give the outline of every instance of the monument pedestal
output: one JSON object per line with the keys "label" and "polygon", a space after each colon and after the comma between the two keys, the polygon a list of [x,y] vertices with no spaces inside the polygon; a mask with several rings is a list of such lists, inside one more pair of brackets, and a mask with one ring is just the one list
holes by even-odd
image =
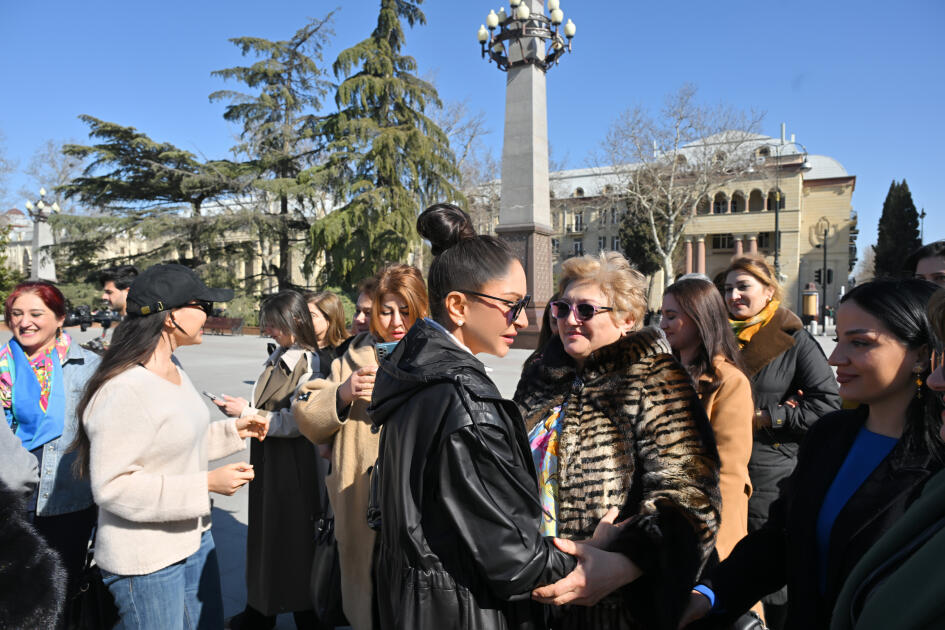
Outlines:
{"label": "monument pedestal", "polygon": [[527,291],[532,297],[531,305],[526,311],[529,322],[528,327],[520,331],[513,348],[534,349],[537,344],[543,312],[553,292],[553,272],[551,242],[552,228],[547,225],[528,223],[526,224],[500,225],[496,227],[496,234],[507,242],[522,263],[526,272]]}

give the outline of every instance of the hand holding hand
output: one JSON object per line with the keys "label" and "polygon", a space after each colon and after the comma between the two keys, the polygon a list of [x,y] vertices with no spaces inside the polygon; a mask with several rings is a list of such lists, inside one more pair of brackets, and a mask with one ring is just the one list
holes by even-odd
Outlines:
{"label": "hand holding hand", "polygon": [[223,394],[223,400],[216,400],[212,401],[228,416],[233,417],[239,417],[248,403],[246,399],[239,397],[233,397]]}
{"label": "hand holding hand", "polygon": [[605,515],[597,525],[593,534],[592,538],[584,542],[599,549],[607,549],[610,545],[618,536],[621,530],[630,519],[626,519],[618,523],[614,522],[619,513],[618,507],[612,507]]}
{"label": "hand holding hand", "polygon": [[629,558],[619,553],[603,551],[591,545],[564,539],[555,538],[554,543],[562,551],[578,558],[578,565],[571,573],[553,584],[535,589],[532,593],[532,598],[542,603],[560,606],[566,604],[593,606],[604,597],[618,588],[637,579],[643,573]]}
{"label": "hand holding hand", "polygon": [[267,434],[270,423],[270,419],[268,416],[253,415],[242,417],[236,419],[236,425],[240,438],[245,438],[249,437],[258,439],[260,441],[264,440]]}
{"label": "hand holding hand", "polygon": [[683,613],[679,626],[680,629],[684,628],[693,622],[703,618],[711,611],[711,605],[708,598],[704,595],[696,591],[692,591],[689,601]]}
{"label": "hand holding hand", "polygon": [[370,402],[373,391],[377,366],[363,367],[352,373],[339,389],[339,394],[343,402],[347,405],[358,399]]}
{"label": "hand holding hand", "polygon": [[208,484],[208,488],[210,492],[231,496],[241,487],[250,481],[254,478],[253,466],[245,462],[238,462],[223,466],[207,472]]}

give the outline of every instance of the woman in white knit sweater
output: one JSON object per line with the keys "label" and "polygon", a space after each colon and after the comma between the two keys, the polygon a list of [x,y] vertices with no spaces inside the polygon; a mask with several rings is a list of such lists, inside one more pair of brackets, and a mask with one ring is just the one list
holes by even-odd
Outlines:
{"label": "woman in white knit sweater", "polygon": [[127,298],[128,316],[121,324],[77,408],[85,431],[78,438],[79,462],[90,471],[93,497],[99,508],[95,556],[120,612],[119,628],[172,630],[182,628],[219,629],[224,625],[219,573],[211,532],[209,491],[229,495],[253,478],[252,467],[243,461],[208,471],[208,460],[221,458],[245,448],[243,437],[265,437],[269,420],[253,416],[210,423],[209,411],[185,372],[175,364],[172,353],[177,347],[200,343],[202,327],[215,301],[231,300],[233,291],[207,288],[192,271],[179,265],[151,266],[134,281]]}

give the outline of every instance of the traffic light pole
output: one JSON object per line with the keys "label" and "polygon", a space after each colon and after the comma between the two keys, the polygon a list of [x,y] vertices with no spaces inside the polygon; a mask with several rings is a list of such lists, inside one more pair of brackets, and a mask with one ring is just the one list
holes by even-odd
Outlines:
{"label": "traffic light pole", "polygon": [[822,324],[825,330],[826,326],[826,310],[827,304],[826,300],[828,279],[827,258],[827,242],[829,230],[829,226],[824,230],[823,251],[823,262],[822,281],[821,285],[822,289],[822,302],[821,306],[822,318]]}

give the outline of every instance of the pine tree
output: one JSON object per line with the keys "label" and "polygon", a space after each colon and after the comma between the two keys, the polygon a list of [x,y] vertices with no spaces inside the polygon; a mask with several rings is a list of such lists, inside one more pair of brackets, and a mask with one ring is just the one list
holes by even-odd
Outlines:
{"label": "pine tree", "polygon": [[921,246],[918,214],[905,178],[900,184],[893,180],[884,203],[878,226],[878,238],[874,249],[875,259],[875,277],[891,277],[903,275],[902,264],[908,254]]}
{"label": "pine tree", "polygon": [[382,0],[376,27],[368,38],[340,53],[333,67],[336,76],[343,79],[336,92],[337,113],[326,122],[325,130],[332,143],[330,157],[317,170],[332,177],[341,206],[312,226],[312,262],[323,262],[322,279],[332,285],[351,286],[386,262],[403,261],[418,242],[415,227],[416,216],[424,204],[434,200],[462,200],[453,183],[459,175],[447,135],[424,113],[428,107],[441,105],[435,87],[413,74],[418,66],[413,58],[402,53],[405,40],[401,19],[411,26],[426,23],[419,6],[422,0]]}
{"label": "pine tree", "polygon": [[256,92],[252,94],[230,91],[219,91],[210,95],[211,102],[222,99],[230,101],[224,115],[226,120],[242,123],[241,144],[234,149],[249,159],[241,166],[252,175],[252,187],[263,191],[263,196],[278,200],[278,216],[256,213],[252,217],[258,231],[278,243],[279,263],[271,272],[276,276],[280,290],[291,287],[291,250],[294,233],[307,233],[309,225],[302,209],[314,199],[321,197],[324,187],[318,170],[309,170],[319,157],[323,120],[317,113],[331,86],[320,66],[323,48],[332,34],[330,24],[332,17],[331,12],[323,18],[311,20],[287,41],[270,41],[249,36],[231,39],[245,55],[260,57],[256,63],[212,72],[214,76],[237,80]]}

